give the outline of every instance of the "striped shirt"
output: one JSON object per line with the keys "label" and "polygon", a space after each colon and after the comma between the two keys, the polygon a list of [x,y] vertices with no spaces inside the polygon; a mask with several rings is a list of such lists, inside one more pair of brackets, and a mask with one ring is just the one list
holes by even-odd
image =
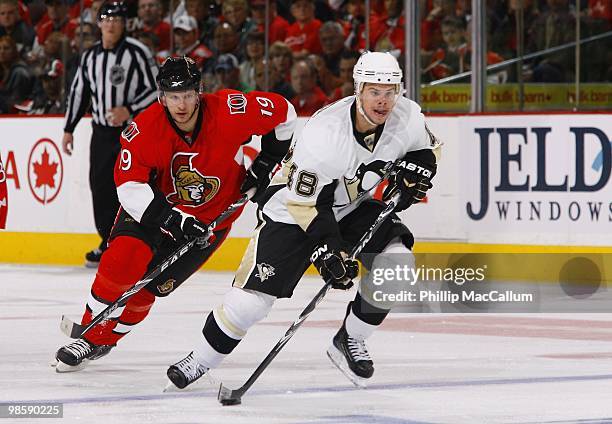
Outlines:
{"label": "striped shirt", "polygon": [[157,97],[156,78],[158,71],[156,62],[148,48],[136,39],[129,37],[123,37],[113,49],[104,49],[100,41],[83,53],[78,70],[72,83],[67,105],[66,120],[64,130],[69,133],[73,132],[77,124],[87,110],[91,100],[93,122],[103,126],[112,126],[107,122],[106,113],[113,107],[125,106],[133,116],[148,107]]}

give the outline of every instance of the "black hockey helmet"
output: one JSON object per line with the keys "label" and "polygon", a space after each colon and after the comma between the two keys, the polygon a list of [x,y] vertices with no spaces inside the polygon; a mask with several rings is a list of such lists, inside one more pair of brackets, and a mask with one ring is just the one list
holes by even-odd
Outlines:
{"label": "black hockey helmet", "polygon": [[170,57],[166,59],[162,65],[157,78],[157,82],[158,86],[161,91],[181,91],[194,90],[199,92],[201,81],[201,73],[193,59],[185,56],[181,57]]}
{"label": "black hockey helmet", "polygon": [[128,14],[126,5],[122,2],[116,1],[105,1],[101,6],[99,10],[97,20],[100,21],[107,18],[112,17],[121,17],[126,21]]}

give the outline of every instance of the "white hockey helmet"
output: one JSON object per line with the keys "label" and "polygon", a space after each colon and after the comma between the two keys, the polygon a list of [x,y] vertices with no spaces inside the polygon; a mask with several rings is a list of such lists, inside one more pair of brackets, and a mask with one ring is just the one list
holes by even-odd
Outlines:
{"label": "white hockey helmet", "polygon": [[384,84],[391,84],[395,85],[395,103],[402,93],[402,71],[395,57],[390,52],[372,52],[366,51],[360,57],[353,70],[353,74],[355,94],[357,105],[357,110],[366,120],[371,125],[377,125],[368,117],[363,108],[360,96],[364,87],[365,83]]}
{"label": "white hockey helmet", "polygon": [[390,52],[372,52],[366,51],[360,57],[353,70],[353,76],[355,87],[355,94],[357,95],[361,92],[364,83],[389,84],[398,84],[398,92],[402,81],[402,72],[396,59]]}

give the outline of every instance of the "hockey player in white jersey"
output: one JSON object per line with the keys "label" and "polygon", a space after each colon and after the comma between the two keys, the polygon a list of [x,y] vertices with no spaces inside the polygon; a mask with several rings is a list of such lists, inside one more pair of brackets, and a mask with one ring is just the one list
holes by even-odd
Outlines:
{"label": "hockey player in white jersey", "polygon": [[[282,169],[277,172],[258,208],[258,224],[235,276],[232,289],[227,293],[222,304],[208,315],[201,335],[193,351],[182,360],[169,367],[167,375],[177,387],[183,388],[203,375],[208,369],[217,367],[238,344],[250,327],[267,315],[276,298],[291,297],[295,287],[309,266],[313,250],[319,253],[313,263],[324,279],[338,289],[349,289],[358,272],[358,264],[345,255],[384,209],[384,203],[372,199],[370,194],[380,181],[386,164],[402,158],[382,197],[389,198],[398,191],[402,194],[396,210],[402,210],[423,199],[436,172],[436,150],[440,144],[427,128],[419,106],[402,95],[400,66],[390,53],[365,52],[354,68],[355,94],[321,109],[311,117],[284,160]],[[333,339],[327,355],[355,384],[362,385],[374,372],[373,362],[367,351],[365,341],[383,321],[390,309],[371,304],[358,291],[354,300],[348,305],[342,326]],[[379,229],[365,247],[359,259],[369,269],[381,253],[412,259],[413,235],[394,213]]]}

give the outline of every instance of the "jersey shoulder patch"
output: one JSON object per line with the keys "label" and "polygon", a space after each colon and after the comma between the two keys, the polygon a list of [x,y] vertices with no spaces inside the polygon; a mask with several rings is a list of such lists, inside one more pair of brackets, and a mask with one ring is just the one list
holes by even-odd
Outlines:
{"label": "jersey shoulder patch", "polygon": [[156,102],[137,115],[131,123],[122,131],[121,136],[122,139],[129,143],[135,140],[137,137],[140,138],[144,135],[149,134],[156,133],[157,131],[156,127],[167,121],[164,110],[162,105]]}
{"label": "jersey shoulder patch", "polygon": [[230,115],[241,114],[246,114],[247,106],[247,100],[246,96],[242,93],[229,93],[227,97],[227,104],[229,111]]}
{"label": "jersey shoulder patch", "polygon": [[134,120],[122,131],[121,135],[127,142],[131,142],[140,132],[137,124]]}

